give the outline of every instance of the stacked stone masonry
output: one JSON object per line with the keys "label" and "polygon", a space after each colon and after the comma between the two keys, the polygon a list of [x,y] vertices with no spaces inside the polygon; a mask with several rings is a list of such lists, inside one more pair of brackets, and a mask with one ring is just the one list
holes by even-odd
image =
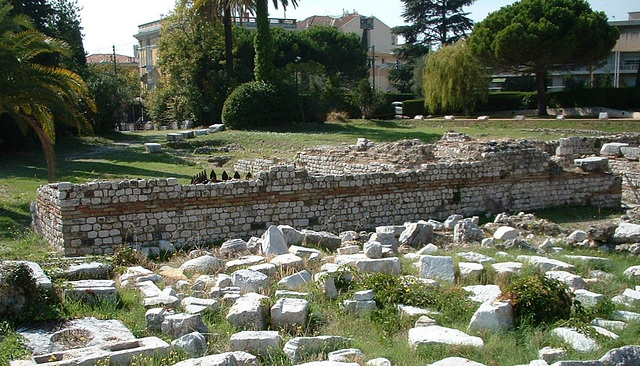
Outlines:
{"label": "stacked stone masonry", "polygon": [[213,184],[180,185],[176,179],[131,180],[119,182],[93,182],[85,184],[58,183],[43,186],[39,189],[34,221],[36,227],[44,237],[67,255],[109,254],[119,245],[138,245],[144,247],[158,247],[160,240],[168,240],[177,245],[189,244],[196,245],[208,244],[226,239],[259,235],[271,224],[335,232],[386,225],[400,225],[408,221],[442,219],[452,214],[470,215],[488,212],[531,210],[561,205],[592,205],[602,207],[618,207],[621,199],[621,178],[613,174],[570,171],[561,170],[543,151],[531,147],[520,149],[491,146],[476,147],[474,158],[469,161],[439,160],[428,162],[436,148],[422,148],[427,160],[417,162],[419,169],[390,172],[343,173],[332,175],[312,174],[306,169],[289,165],[271,167],[269,171],[254,173],[255,180],[236,180]]}

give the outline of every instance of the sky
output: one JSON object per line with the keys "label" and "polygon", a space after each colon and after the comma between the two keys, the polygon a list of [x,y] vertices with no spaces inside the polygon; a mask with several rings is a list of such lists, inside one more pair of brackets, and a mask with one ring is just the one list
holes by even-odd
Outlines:
{"label": "sky", "polygon": [[[85,51],[89,54],[112,52],[112,46],[116,46],[116,53],[132,56],[136,39],[132,36],[137,33],[138,25],[157,20],[166,15],[173,9],[176,0],[78,0],[78,4],[82,9],[80,14],[83,30]],[[286,11],[286,17],[301,20],[313,15],[328,15],[339,16],[345,11],[350,12],[357,11],[360,15],[375,16],[386,24],[391,27],[402,25],[402,0],[348,0],[349,7],[345,7],[346,0],[298,0],[299,6],[295,9],[288,7]],[[627,20],[629,11],[640,11],[640,3],[636,0],[588,0],[593,10],[604,11],[611,20]],[[483,20],[489,13],[514,2],[513,0],[476,0],[474,4],[464,10],[470,13],[469,17],[475,22]],[[281,7],[277,10],[271,8],[270,17],[285,17],[285,13]]]}

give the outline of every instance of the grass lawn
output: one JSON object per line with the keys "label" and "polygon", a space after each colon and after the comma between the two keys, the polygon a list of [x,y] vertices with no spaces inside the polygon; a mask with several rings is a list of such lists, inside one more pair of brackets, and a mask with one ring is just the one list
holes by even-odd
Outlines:
{"label": "grass lawn", "polygon": [[[175,177],[185,185],[196,172],[213,169],[210,157],[224,157],[229,160],[224,166],[215,168],[219,175],[224,168],[231,173],[233,164],[239,159],[272,158],[293,159],[298,151],[309,147],[327,145],[354,144],[357,138],[363,137],[378,142],[405,139],[419,139],[428,143],[436,142],[446,132],[452,130],[466,133],[478,139],[521,138],[550,140],[565,136],[584,135],[594,130],[609,132],[640,132],[640,122],[621,121],[567,120],[562,121],[530,119],[525,121],[502,120],[479,122],[474,120],[447,122],[440,120],[351,121],[347,123],[328,123],[320,125],[299,125],[287,131],[226,131],[171,145],[166,143],[166,132],[157,131],[117,133],[102,137],[60,138],[57,147],[58,180],[79,183],[95,180],[111,180],[144,178]],[[407,332],[412,323],[406,319],[392,318],[386,323],[367,318],[356,318],[340,311],[334,303],[316,297],[311,310],[316,323],[303,335],[338,334],[357,339],[353,346],[361,348],[369,357],[389,357],[395,365],[413,365],[430,363],[451,355],[468,357],[488,365],[509,365],[524,363],[537,357],[537,350],[545,346],[559,346],[558,340],[551,339],[547,328],[524,329],[518,332],[505,332],[484,337],[486,345],[483,351],[470,348],[432,347],[415,351],[408,349]],[[0,157],[0,259],[27,259],[42,262],[55,262],[56,256],[46,244],[30,230],[30,203],[36,199],[36,189],[46,182],[47,173],[42,153],[38,146],[27,152],[4,154]],[[149,335],[144,328],[144,311],[137,293],[122,290],[119,303],[93,307],[68,302],[61,310],[65,317],[92,316],[121,319],[139,336]],[[546,209],[536,213],[541,217],[566,226],[583,227],[591,222],[620,216],[619,211],[578,208]],[[235,331],[219,312],[204,317],[214,334],[210,347],[211,352],[227,349],[229,336]],[[442,323],[462,330],[466,327],[467,317],[455,314],[467,314],[470,310],[464,302],[453,302],[443,309]],[[585,276],[593,269],[604,269],[620,278],[625,268],[634,264],[634,259],[619,255],[611,255],[613,263],[604,268],[578,265],[579,274]],[[11,330],[6,330],[4,339],[0,328],[0,362],[23,354]],[[611,297],[633,284],[620,280],[594,290]],[[633,324],[623,333],[620,341],[607,344],[609,348],[634,342],[640,325]],[[163,145],[162,153],[145,153],[144,142],[157,142]],[[284,357],[263,364],[289,365]],[[196,154],[196,148],[209,147],[212,153]],[[577,359],[596,358],[600,356],[569,354]],[[576,250],[575,254],[595,255],[587,250]],[[408,271],[416,271],[406,262],[404,268]],[[510,261],[519,253],[510,253]],[[345,298],[354,296],[351,290]],[[495,279],[485,278],[487,284]]]}

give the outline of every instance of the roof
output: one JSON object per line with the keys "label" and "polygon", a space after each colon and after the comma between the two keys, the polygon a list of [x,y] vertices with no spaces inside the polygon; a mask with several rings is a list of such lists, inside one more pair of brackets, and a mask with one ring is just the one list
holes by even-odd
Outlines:
{"label": "roof", "polygon": [[298,28],[308,28],[313,26],[320,25],[332,26],[340,28],[350,22],[361,17],[359,14],[354,12],[355,13],[346,13],[340,16],[319,16],[315,15],[298,22]]}
{"label": "roof", "polygon": [[[91,54],[86,57],[87,63],[101,64],[104,63],[113,63],[113,54],[109,53],[105,53],[103,54]],[[138,58],[120,54],[116,54],[116,63],[120,64],[133,63],[137,63],[139,62]]]}

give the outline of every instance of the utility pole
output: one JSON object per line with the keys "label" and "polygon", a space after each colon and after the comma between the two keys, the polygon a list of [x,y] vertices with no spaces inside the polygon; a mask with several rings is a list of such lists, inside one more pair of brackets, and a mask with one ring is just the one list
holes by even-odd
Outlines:
{"label": "utility pole", "polygon": [[114,70],[114,74],[117,80],[117,67],[116,60],[115,45],[112,46],[113,54],[113,60]]}

